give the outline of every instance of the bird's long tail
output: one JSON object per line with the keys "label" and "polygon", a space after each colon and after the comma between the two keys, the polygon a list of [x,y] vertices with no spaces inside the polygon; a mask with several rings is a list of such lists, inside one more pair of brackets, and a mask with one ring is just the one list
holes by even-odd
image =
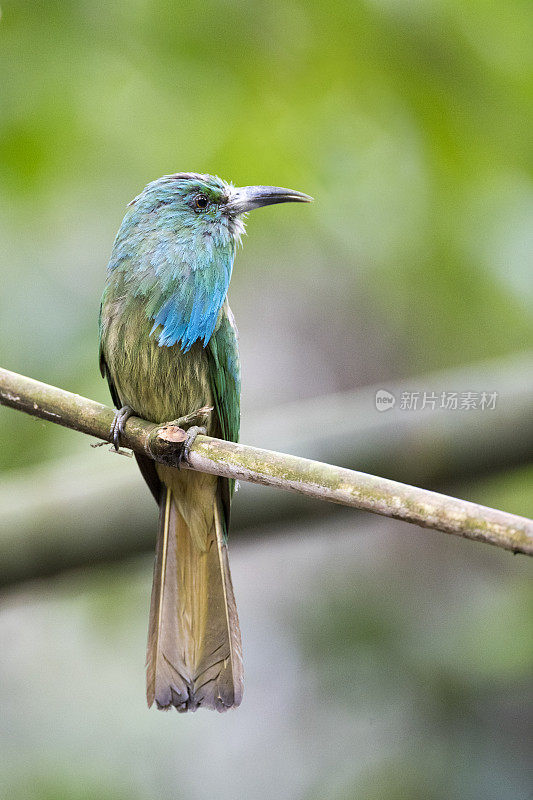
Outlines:
{"label": "bird's long tail", "polygon": [[159,526],[151,601],[147,654],[147,698],[149,707],[155,701],[158,707],[164,709],[174,706],[180,711],[195,710],[201,706],[223,711],[240,704],[243,691],[243,676],[240,632],[223,531],[221,504],[216,477],[159,467],[162,489]]}

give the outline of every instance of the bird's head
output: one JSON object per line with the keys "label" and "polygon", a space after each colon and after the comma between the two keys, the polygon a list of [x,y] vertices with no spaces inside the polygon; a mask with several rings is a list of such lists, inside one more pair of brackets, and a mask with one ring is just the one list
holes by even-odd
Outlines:
{"label": "bird's head", "polygon": [[130,203],[134,217],[153,221],[158,227],[173,228],[180,237],[196,238],[201,236],[211,240],[211,245],[226,246],[230,243],[238,242],[244,230],[243,216],[251,210],[272,204],[288,202],[309,202],[313,199],[305,194],[285,188],[269,186],[256,186],[236,187],[215,176],[192,173],[179,173],[165,176],[151,183]]}
{"label": "bird's head", "polygon": [[160,346],[179,343],[185,353],[199,338],[205,345],[211,337],[228,290],[236,247],[244,230],[243,216],[253,209],[272,204],[287,202],[309,202],[312,198],[302,193],[279,187],[265,186],[236,187],[216,177],[194,173],[176,173],[151,182],[131,203],[116,238],[108,267],[111,282],[121,286],[125,296],[144,299],[147,316],[154,321],[151,334],[157,335]]}

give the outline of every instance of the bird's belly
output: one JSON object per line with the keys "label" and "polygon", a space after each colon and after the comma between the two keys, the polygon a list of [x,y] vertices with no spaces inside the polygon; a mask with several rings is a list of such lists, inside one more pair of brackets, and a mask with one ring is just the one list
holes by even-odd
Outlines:
{"label": "bird's belly", "polygon": [[209,365],[207,352],[197,341],[187,353],[182,353],[179,346],[159,346],[156,335],[150,336],[151,324],[141,313],[136,320],[129,319],[127,325],[116,322],[109,327],[106,339],[106,360],[122,404],[131,406],[137,415],[154,422],[169,421],[188,414],[206,405],[213,406],[213,397],[209,377]]}

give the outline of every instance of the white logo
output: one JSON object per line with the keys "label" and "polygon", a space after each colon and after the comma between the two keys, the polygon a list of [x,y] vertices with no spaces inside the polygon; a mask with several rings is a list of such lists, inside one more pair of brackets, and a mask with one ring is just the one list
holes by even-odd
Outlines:
{"label": "white logo", "polygon": [[389,410],[393,408],[396,402],[396,399],[394,395],[386,390],[381,389],[376,392],[375,399],[375,406],[377,410],[381,412]]}

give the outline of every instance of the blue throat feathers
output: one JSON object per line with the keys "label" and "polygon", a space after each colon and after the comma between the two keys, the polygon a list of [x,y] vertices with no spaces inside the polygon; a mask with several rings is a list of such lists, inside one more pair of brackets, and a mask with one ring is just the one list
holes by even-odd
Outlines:
{"label": "blue throat feathers", "polygon": [[171,346],[179,342],[182,352],[188,352],[194,342],[200,339],[205,347],[214,332],[220,310],[227,294],[232,270],[233,259],[213,259],[223,262],[215,265],[197,266],[182,284],[178,284],[175,290],[150,317],[155,320],[149,335],[153,335],[161,325],[158,341],[160,346]]}

